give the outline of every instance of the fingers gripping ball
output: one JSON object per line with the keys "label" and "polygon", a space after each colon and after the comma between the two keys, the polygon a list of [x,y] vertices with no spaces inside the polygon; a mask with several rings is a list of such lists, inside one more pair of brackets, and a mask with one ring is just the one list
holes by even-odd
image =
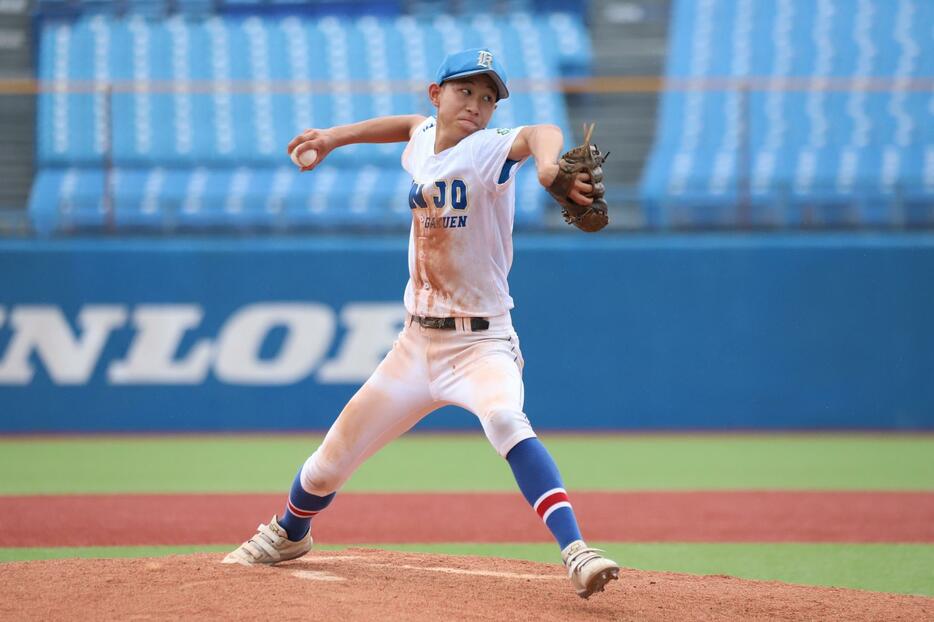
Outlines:
{"label": "fingers gripping ball", "polygon": [[[608,207],[604,197],[605,193],[602,165],[608,154],[601,153],[596,145],[589,143],[594,127],[592,123],[586,130],[584,144],[576,147],[563,154],[558,162],[559,170],[554,180],[546,190],[562,207],[562,213],[567,223],[572,224],[587,232],[595,232],[604,228],[608,223]],[[587,196],[592,199],[591,205],[581,205],[571,199],[570,194],[576,178],[581,173],[588,173],[593,189]]]}
{"label": "fingers gripping ball", "polygon": [[297,147],[291,151],[290,157],[294,164],[300,168],[311,166],[317,161],[317,151],[314,149],[305,150],[299,155]]}

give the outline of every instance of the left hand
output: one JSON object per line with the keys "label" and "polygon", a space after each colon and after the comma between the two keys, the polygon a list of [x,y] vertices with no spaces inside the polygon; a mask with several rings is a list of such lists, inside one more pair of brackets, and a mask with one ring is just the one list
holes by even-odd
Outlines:
{"label": "left hand", "polygon": [[571,200],[581,206],[587,206],[593,204],[593,198],[587,195],[593,192],[593,186],[590,182],[590,175],[587,173],[578,173],[575,179],[574,184],[568,195]]}

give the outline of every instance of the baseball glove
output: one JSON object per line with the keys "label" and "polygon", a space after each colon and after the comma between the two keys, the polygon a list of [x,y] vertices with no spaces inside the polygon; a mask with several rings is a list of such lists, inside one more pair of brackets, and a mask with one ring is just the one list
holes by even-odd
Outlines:
{"label": "baseball glove", "polygon": [[[589,143],[594,127],[593,123],[586,130],[584,144],[571,149],[562,155],[558,162],[559,172],[546,191],[562,206],[562,214],[567,222],[586,232],[596,232],[608,225],[608,212],[603,181],[602,165],[608,155],[600,152],[596,145]],[[593,189],[587,196],[593,199],[592,204],[584,206],[573,201],[569,196],[578,173],[588,173]]]}

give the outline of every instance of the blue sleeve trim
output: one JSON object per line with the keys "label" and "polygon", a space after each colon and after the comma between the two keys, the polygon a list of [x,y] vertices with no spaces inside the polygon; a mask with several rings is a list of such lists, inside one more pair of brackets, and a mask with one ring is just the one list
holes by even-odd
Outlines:
{"label": "blue sleeve trim", "polygon": [[507,158],[501,171],[499,178],[497,182],[499,184],[505,183],[509,178],[510,173],[513,166],[520,161]]}

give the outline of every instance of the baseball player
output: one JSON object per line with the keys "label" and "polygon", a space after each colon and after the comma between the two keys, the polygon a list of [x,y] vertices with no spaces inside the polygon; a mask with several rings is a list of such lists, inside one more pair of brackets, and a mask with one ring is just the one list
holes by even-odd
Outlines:
{"label": "baseball player", "polygon": [[[407,142],[401,163],[413,180],[408,199],[413,218],[408,249],[409,279],[403,296],[407,314],[403,328],[390,352],[341,412],[321,444],[297,472],[283,513],[260,525],[254,536],[224,558],[224,563],[270,564],[300,557],[312,548],[310,529],[312,518],[326,508],[355,469],[374,453],[442,405],[456,404],[476,414],[493,448],[508,461],[521,492],[553,534],[577,594],[586,599],[620,574],[618,565],[585,544],[557,466],[533,430],[523,410],[522,353],[509,315],[513,304],[506,279],[511,265],[516,171],[531,155],[541,183],[579,213],[591,211],[606,224],[600,169],[574,173],[572,157],[558,158],[563,140],[561,129],[549,124],[506,129],[485,129],[500,99],[508,97],[507,76],[499,60],[488,49],[471,49],[446,56],[427,92],[436,116],[388,116],[328,129],[309,129],[289,142],[288,153],[305,170],[312,170],[334,149],[353,143]],[[588,136],[585,155],[591,155]]]}

